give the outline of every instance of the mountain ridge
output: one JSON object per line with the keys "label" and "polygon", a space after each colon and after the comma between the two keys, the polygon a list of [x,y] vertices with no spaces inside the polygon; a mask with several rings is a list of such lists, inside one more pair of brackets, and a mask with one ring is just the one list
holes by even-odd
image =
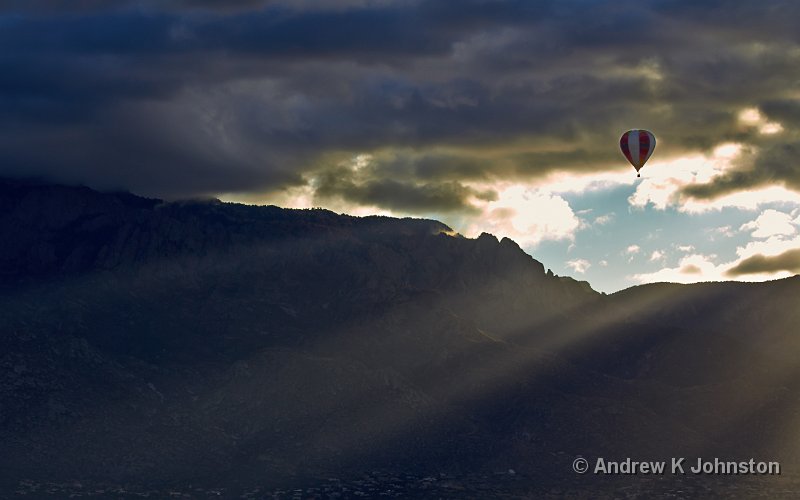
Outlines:
{"label": "mountain ridge", "polygon": [[[72,186],[48,184],[42,181],[22,181],[0,178],[0,200],[3,204],[5,231],[23,229],[22,224],[37,222],[33,229],[52,229],[93,230],[92,222],[102,223],[120,222],[120,216],[131,216],[134,222],[142,222],[139,218],[143,213],[155,217],[162,211],[165,219],[171,215],[180,217],[228,215],[229,222],[234,222],[236,217],[240,218],[239,224],[266,222],[278,222],[281,214],[297,217],[296,223],[319,224],[329,224],[335,228],[387,224],[385,230],[408,235],[427,232],[434,234],[443,233],[457,234],[448,226],[432,219],[400,218],[373,215],[361,217],[338,214],[323,208],[303,209],[290,209],[269,205],[248,205],[226,202],[214,199],[192,199],[167,202],[159,199],[142,197],[126,192],[99,192],[83,186]],[[509,244],[518,248],[517,244],[507,238],[498,239],[487,233],[483,233],[475,240],[482,241],[487,237],[504,245]],[[60,210],[46,213],[46,201],[59,206]],[[123,209],[123,214],[107,214],[116,209]],[[30,206],[39,210],[35,212],[26,211]],[[217,214],[213,213],[216,208],[222,209]],[[104,215],[112,220],[103,220]],[[71,223],[78,227],[68,227]],[[383,229],[375,227],[378,232]]]}

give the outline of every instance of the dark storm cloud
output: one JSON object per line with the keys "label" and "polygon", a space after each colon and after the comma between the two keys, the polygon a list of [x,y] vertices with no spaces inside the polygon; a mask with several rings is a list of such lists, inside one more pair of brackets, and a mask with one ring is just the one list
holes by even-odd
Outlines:
{"label": "dark storm cloud", "polygon": [[568,169],[572,171],[586,172],[598,170],[598,166],[607,165],[619,160],[619,153],[611,148],[606,150],[592,151],[582,148],[577,148],[566,151],[554,151],[532,152],[516,155],[512,164],[519,176],[523,178],[529,176],[528,172],[539,173],[559,169]]}
{"label": "dark storm cloud", "polygon": [[[788,123],[798,117],[791,92],[800,76],[796,46],[798,13],[781,2],[629,2],[476,0],[460,2],[437,0],[209,1],[0,1],[0,174],[41,176],[167,196],[278,190],[308,182],[321,199],[328,196],[410,212],[470,210],[470,199],[482,196],[464,182],[534,178],[559,169],[589,172],[622,165],[615,146],[620,132],[631,127],[652,128],[670,149],[659,149],[663,156],[708,149],[725,140],[759,142],[758,169],[745,166],[712,185],[690,188],[690,196],[710,196],[775,180],[800,189],[798,173],[782,161],[794,154],[797,142],[763,141],[736,121],[740,108],[757,105],[768,118]],[[375,156],[369,170],[355,175],[341,164],[361,152]]]}
{"label": "dark storm cloud", "polygon": [[778,255],[774,256],[755,255],[745,259],[726,272],[727,276],[736,277],[750,274],[769,273],[773,273],[783,271],[788,271],[794,273],[800,272],[800,249],[792,249]]}
{"label": "dark storm cloud", "polygon": [[9,12],[80,12],[117,10],[129,8],[156,10],[203,10],[227,12],[236,12],[258,10],[268,7],[277,6],[300,11],[343,9],[357,7],[377,6],[401,3],[410,4],[416,3],[415,0],[396,1],[390,0],[0,0],[0,9]]}
{"label": "dark storm cloud", "polygon": [[471,199],[495,200],[496,194],[491,191],[479,191],[465,186],[455,181],[438,181],[419,184],[395,178],[391,175],[381,176],[375,175],[375,170],[368,173],[341,166],[326,170],[315,178],[314,186],[316,198],[321,201],[333,198],[337,198],[360,205],[378,206],[389,209],[411,213],[452,212],[474,212]]}
{"label": "dark storm cloud", "polygon": [[775,99],[762,102],[759,108],[768,118],[791,126],[795,128],[800,126],[800,100],[794,99]]}
{"label": "dark storm cloud", "polygon": [[[339,196],[348,201],[361,205],[376,205],[384,208],[413,213],[464,211],[473,211],[468,199],[474,192],[455,182],[415,185],[389,179],[369,181],[363,185],[358,185],[339,180],[330,184],[323,182],[319,185],[316,193],[319,199],[324,199],[331,196]],[[331,180],[328,176],[323,180]]]}
{"label": "dark storm cloud", "polygon": [[482,181],[491,179],[493,174],[499,171],[505,175],[503,167],[490,158],[480,158],[473,154],[467,153],[423,152],[416,152],[412,150],[394,150],[390,153],[385,153],[372,156],[366,166],[358,171],[358,175],[363,178],[376,179],[388,178],[415,179],[423,182],[436,181]]}

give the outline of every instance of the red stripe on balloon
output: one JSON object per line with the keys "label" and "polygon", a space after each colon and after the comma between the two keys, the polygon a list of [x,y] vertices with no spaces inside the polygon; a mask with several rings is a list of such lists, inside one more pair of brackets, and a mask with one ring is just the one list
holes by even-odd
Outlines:
{"label": "red stripe on balloon", "polygon": [[650,149],[650,136],[646,131],[640,130],[638,135],[639,139],[640,163],[647,159]]}
{"label": "red stripe on balloon", "polygon": [[620,146],[624,156],[629,160],[627,161],[632,162],[628,140],[628,133],[624,133],[620,140]]}

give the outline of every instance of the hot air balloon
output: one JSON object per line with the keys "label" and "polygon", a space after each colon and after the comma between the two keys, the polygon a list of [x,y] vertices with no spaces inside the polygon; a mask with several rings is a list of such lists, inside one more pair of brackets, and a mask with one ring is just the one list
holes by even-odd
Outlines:
{"label": "hot air balloon", "polygon": [[650,131],[633,129],[624,133],[620,139],[620,147],[622,152],[629,162],[633,165],[637,172],[637,177],[640,177],[639,171],[651,156],[656,146],[656,141],[655,137]]}

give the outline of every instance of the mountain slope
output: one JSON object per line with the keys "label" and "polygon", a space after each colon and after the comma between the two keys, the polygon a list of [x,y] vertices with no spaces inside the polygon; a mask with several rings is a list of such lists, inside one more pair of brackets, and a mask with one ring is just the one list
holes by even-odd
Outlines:
{"label": "mountain slope", "polygon": [[584,283],[552,275],[511,241],[487,235],[467,240],[437,221],[344,216],[323,210],[291,210],[203,201],[172,203],[68,187],[3,180],[0,184],[0,462],[0,483],[16,488],[21,479],[149,485],[301,483],[380,470],[419,474],[444,473],[474,476],[512,469],[542,485],[576,480],[570,466],[575,455],[654,458],[703,453],[796,460],[796,448],[779,437],[793,431],[799,406],[795,373],[798,278],[765,284],[651,285],[604,297]]}

